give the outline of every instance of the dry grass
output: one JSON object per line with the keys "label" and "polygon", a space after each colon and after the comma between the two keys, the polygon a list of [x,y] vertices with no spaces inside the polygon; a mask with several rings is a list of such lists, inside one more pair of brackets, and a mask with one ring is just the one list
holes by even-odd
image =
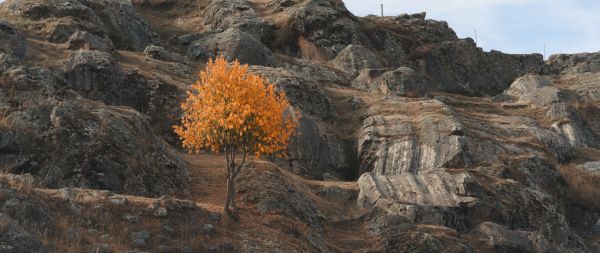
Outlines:
{"label": "dry grass", "polygon": [[[168,209],[168,216],[164,218],[153,216],[153,209],[149,208],[156,199],[124,195],[114,195],[128,200],[126,205],[116,205],[108,202],[105,197],[92,190],[79,189],[71,188],[73,197],[67,202],[61,197],[61,193],[56,190],[46,189],[36,189],[35,193],[45,201],[53,218],[46,232],[39,235],[45,245],[52,245],[57,252],[75,253],[82,252],[92,252],[103,244],[109,246],[113,252],[122,252],[136,248],[131,235],[136,232],[146,231],[150,234],[150,238],[147,242],[147,247],[142,248],[157,249],[161,245],[166,245],[175,249],[189,247],[197,251],[205,250],[209,244],[215,244],[220,238],[199,233],[198,226],[212,222],[206,217],[207,212],[203,209]],[[172,231],[165,233],[165,226],[171,227]],[[159,235],[166,238],[162,240]],[[217,231],[223,230],[217,227]]]}
{"label": "dry grass", "polygon": [[304,36],[300,36],[298,39],[298,45],[300,50],[301,58],[310,60],[319,61],[327,61],[327,58],[325,54],[322,49],[319,48],[315,43],[311,42],[303,37]]}
{"label": "dry grass", "polygon": [[11,188],[16,190],[21,193],[27,194],[31,194],[37,185],[34,178],[29,174],[18,175],[12,174],[8,174],[2,173],[4,174],[0,174],[0,182],[1,182],[7,185]]}
{"label": "dry grass", "polygon": [[600,188],[598,187],[600,184],[600,175],[594,175],[579,168],[568,165],[564,165],[559,168],[560,173],[562,174],[568,185],[568,197],[574,202],[589,208],[600,209]]}
{"label": "dry grass", "polygon": [[14,101],[17,95],[16,86],[14,82],[11,82],[9,78],[2,76],[0,76],[0,88],[6,97],[9,101]]}

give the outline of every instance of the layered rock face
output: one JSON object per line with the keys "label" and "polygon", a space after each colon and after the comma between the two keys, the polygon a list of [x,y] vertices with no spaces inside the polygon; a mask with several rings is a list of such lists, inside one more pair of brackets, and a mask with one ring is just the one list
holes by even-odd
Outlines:
{"label": "layered rock face", "polygon": [[[188,181],[187,166],[162,140],[156,138],[145,116],[130,108],[109,106],[105,104],[121,105],[130,103],[141,94],[128,95],[128,92],[136,92],[132,87],[140,83],[128,83],[133,86],[118,86],[126,83],[127,74],[114,61],[114,56],[104,51],[92,50],[73,51],[65,62],[64,69],[55,72],[44,68],[23,66],[18,62],[24,53],[17,50],[3,51],[2,91],[0,97],[2,123],[0,127],[0,151],[2,171],[8,173],[32,173],[42,185],[53,187],[73,186],[104,189],[146,195],[158,195],[178,190]],[[148,88],[143,86],[139,92],[146,93]],[[14,34],[18,34],[16,30],[10,30]]]}
{"label": "layered rock face", "polygon": [[[522,234],[513,241],[491,241],[501,248],[531,252],[556,252],[567,251],[584,252],[591,249],[569,227],[564,199],[567,188],[555,164],[581,159],[578,150],[597,147],[597,116],[581,114],[574,106],[584,107],[593,101],[580,99],[581,88],[592,92],[597,89],[586,85],[577,77],[569,76],[569,86],[564,86],[566,76],[527,75],[517,80],[502,94],[492,99],[468,99],[451,96],[438,96],[431,100],[392,98],[371,107],[368,118],[364,120],[359,145],[359,158],[361,171],[371,171],[359,179],[360,190],[359,205],[377,210],[379,216],[373,220],[376,228],[380,228],[396,223],[423,223],[447,226],[458,230],[476,234],[503,233],[503,237]],[[492,223],[496,232],[484,232],[475,226]],[[519,232],[506,232],[496,224],[507,226]],[[497,194],[501,194],[502,201],[498,203]],[[587,72],[584,76],[594,75]],[[382,220],[382,216],[390,216]]]}
{"label": "layered rock face", "polygon": [[[565,169],[577,170],[586,179],[598,174],[600,130],[600,54],[557,55],[544,62],[540,55],[512,55],[494,51],[485,53],[470,38],[459,39],[446,22],[426,19],[425,13],[392,17],[355,17],[337,0],[134,1],[134,7],[128,1],[8,0],[0,6],[0,170],[18,174],[29,173],[44,186],[57,188],[67,186],[106,189],[129,194],[160,195],[186,188],[188,166],[168,144],[176,144],[171,128],[180,112],[178,105],[202,64],[218,55],[250,65],[250,70],[265,77],[287,96],[301,117],[298,132],[289,147],[290,159],[285,161],[286,168],[320,186],[349,181],[358,196],[342,191],[328,197],[350,199],[363,213],[351,222],[366,223],[368,232],[353,226],[328,227],[340,223],[338,209],[324,213],[322,196],[311,192],[318,186],[296,182],[300,178],[255,168],[241,174],[240,195],[262,215],[282,217],[311,228],[303,235],[283,220],[266,224],[272,229],[285,229],[285,239],[301,237],[306,251],[328,252],[345,251],[332,245],[349,244],[336,238],[358,230],[373,240],[374,252],[600,252],[597,206],[577,202],[570,195],[577,186],[564,175]],[[17,200],[2,205],[15,208],[0,209],[0,221],[10,240],[0,237],[0,246],[35,251],[40,243],[28,233],[27,221],[15,214]],[[151,27],[173,37],[159,39],[140,13],[159,26]],[[178,18],[193,20],[193,29]],[[152,14],[139,6],[158,8]]]}
{"label": "layered rock face", "polygon": [[103,0],[99,1],[76,1],[72,0],[50,1],[30,1],[10,0],[3,3],[3,15],[17,16],[39,26],[35,34],[53,42],[61,43],[67,41],[76,31],[86,31],[99,37],[111,40],[118,49],[137,50],[143,50],[145,46],[156,40],[156,36],[150,32],[147,24],[136,13],[132,6],[124,1]]}

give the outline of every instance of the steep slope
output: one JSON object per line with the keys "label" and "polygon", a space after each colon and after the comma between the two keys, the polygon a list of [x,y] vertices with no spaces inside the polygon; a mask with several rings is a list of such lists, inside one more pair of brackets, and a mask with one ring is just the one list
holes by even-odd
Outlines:
{"label": "steep slope", "polygon": [[[338,0],[136,0],[130,1],[8,0],[0,5],[0,170],[6,174],[0,182],[0,228],[11,236],[0,238],[0,247],[51,252],[118,252],[131,249],[168,252],[600,252],[599,159],[600,149],[600,66],[598,53],[553,56],[545,63],[540,55],[513,55],[480,50],[471,38],[459,39],[446,22],[426,19],[425,13],[392,17],[356,17]],[[222,179],[223,156],[206,154],[188,155],[179,150],[171,126],[177,123],[180,101],[206,60],[217,55],[240,60],[286,93],[293,105],[303,112],[298,133],[290,147],[291,159],[268,161],[257,159],[257,166],[240,174],[238,195],[241,211],[237,221],[220,213],[225,192]]]}

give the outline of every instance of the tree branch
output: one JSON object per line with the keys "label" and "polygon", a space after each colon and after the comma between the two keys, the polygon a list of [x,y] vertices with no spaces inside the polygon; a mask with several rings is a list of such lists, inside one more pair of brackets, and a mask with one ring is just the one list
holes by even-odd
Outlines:
{"label": "tree branch", "polygon": [[252,163],[246,164],[247,151],[244,151],[243,154],[242,158],[242,162],[237,166],[236,167],[233,173],[233,177],[235,178],[241,171],[244,167],[252,167],[255,165]]}

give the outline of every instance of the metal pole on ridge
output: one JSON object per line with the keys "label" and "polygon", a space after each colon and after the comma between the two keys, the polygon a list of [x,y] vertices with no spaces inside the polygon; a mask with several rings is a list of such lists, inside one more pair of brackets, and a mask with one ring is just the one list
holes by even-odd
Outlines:
{"label": "metal pole on ridge", "polygon": [[545,55],[546,57],[546,43],[544,43],[543,57],[544,61],[546,59]]}
{"label": "metal pole on ridge", "polygon": [[381,17],[383,18],[384,17],[383,4],[381,4]]}

